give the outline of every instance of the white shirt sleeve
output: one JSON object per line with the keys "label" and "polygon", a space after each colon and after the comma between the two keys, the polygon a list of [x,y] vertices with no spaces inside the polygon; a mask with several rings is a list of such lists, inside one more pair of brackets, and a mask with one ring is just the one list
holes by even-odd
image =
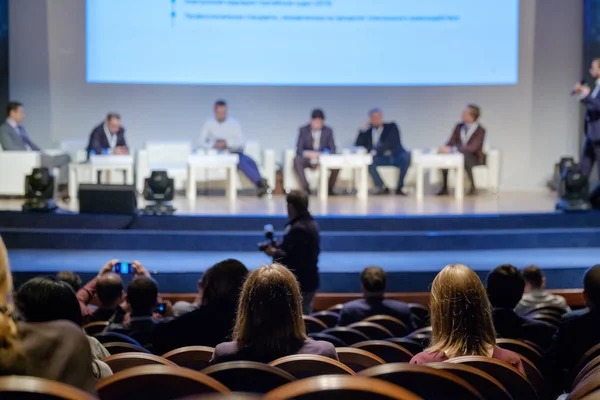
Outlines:
{"label": "white shirt sleeve", "polygon": [[228,149],[235,152],[239,151],[243,151],[245,144],[245,142],[241,127],[238,121],[232,121],[229,126],[227,130],[228,133],[227,138],[223,138],[226,140]]}
{"label": "white shirt sleeve", "polygon": [[212,121],[208,120],[204,124],[202,128],[200,136],[197,143],[198,147],[201,148],[209,149],[213,148],[216,142],[216,139],[213,134],[211,129]]}

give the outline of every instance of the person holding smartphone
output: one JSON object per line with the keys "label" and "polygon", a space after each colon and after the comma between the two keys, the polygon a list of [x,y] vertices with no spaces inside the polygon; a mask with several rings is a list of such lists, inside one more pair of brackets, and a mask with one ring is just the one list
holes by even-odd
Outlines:
{"label": "person holding smartphone", "polygon": [[[77,291],[77,297],[85,323],[104,321],[108,321],[119,308],[124,299],[124,287],[120,274],[113,272],[115,266],[120,262],[114,259],[109,261],[102,267],[97,276]],[[87,306],[96,298],[99,305],[97,309]],[[121,309],[120,316],[125,315]]]}

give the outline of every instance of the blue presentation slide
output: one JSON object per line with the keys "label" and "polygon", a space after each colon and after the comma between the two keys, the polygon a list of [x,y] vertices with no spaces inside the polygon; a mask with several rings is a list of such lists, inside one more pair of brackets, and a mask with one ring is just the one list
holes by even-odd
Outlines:
{"label": "blue presentation slide", "polygon": [[519,0],[513,0],[239,0],[87,0],[87,81],[94,83],[237,85],[332,86],[502,85],[518,83]]}

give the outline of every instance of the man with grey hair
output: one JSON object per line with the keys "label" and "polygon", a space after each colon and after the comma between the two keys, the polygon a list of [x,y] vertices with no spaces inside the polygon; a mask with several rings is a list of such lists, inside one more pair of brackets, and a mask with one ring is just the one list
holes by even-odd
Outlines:
{"label": "man with grey hair", "polygon": [[403,189],[405,177],[411,162],[411,154],[403,147],[398,126],[395,122],[385,123],[384,124],[382,110],[377,107],[369,111],[369,120],[361,129],[356,140],[356,147],[363,147],[373,155],[373,162],[369,167],[369,172],[373,180],[375,187],[371,194],[378,195],[390,194],[390,190],[385,185],[377,170],[378,166],[394,166],[400,169],[398,183],[396,189],[396,194],[402,196],[406,195]]}

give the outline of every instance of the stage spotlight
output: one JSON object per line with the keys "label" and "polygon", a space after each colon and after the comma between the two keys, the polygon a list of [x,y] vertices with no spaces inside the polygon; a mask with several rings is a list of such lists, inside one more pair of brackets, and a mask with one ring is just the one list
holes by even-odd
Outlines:
{"label": "stage spotlight", "polygon": [[174,197],[174,180],[168,176],[166,171],[152,171],[151,176],[145,179],[144,196],[145,200],[153,202],[145,207],[144,212],[145,214],[154,215],[171,215],[175,212],[175,208],[170,203]]}
{"label": "stage spotlight", "polygon": [[51,212],[57,209],[54,199],[54,178],[48,168],[34,168],[31,174],[26,176],[25,183],[25,202],[22,207],[23,211],[46,212]]}
{"label": "stage spotlight", "polygon": [[589,201],[589,186],[587,177],[580,172],[579,166],[571,159],[566,158],[561,160],[561,172],[558,192],[560,198],[556,205],[556,210],[569,211],[583,211],[591,209],[591,205]]}

